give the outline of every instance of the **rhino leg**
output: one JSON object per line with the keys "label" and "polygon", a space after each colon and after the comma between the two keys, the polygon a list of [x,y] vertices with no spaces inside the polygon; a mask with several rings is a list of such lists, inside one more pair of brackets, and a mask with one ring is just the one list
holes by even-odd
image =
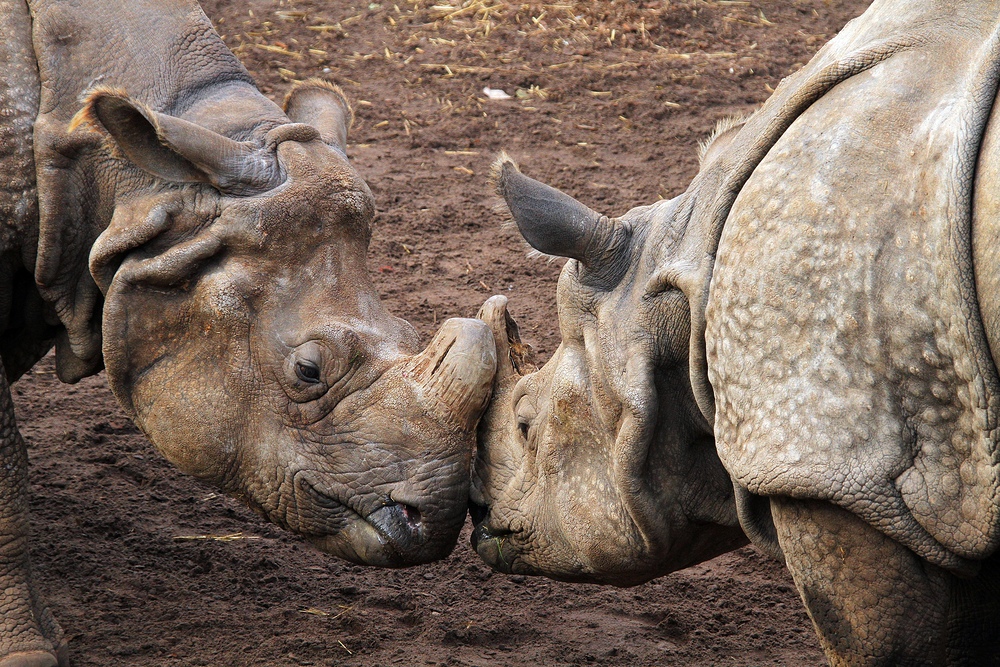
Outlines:
{"label": "rhino leg", "polygon": [[16,427],[10,389],[0,365],[0,667],[68,667],[66,647],[62,640],[62,631],[46,608],[41,604],[32,581],[28,547],[29,529],[27,511],[28,498],[27,455],[25,444]]}
{"label": "rhino leg", "polygon": [[789,569],[832,666],[992,665],[1000,662],[1000,641],[993,627],[1000,616],[1000,562],[996,558],[986,561],[978,577],[964,580],[930,563],[845,510],[824,501],[771,498],[771,505],[777,534]]}

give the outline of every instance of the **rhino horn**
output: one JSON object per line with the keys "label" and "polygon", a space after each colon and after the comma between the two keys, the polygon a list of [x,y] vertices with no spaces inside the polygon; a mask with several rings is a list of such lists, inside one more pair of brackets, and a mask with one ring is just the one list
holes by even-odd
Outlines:
{"label": "rhino horn", "polygon": [[348,130],[353,122],[353,112],[343,91],[338,87],[320,79],[310,79],[296,85],[287,95],[283,104],[283,110],[293,122],[311,125],[317,129],[323,142],[338,149],[342,152],[346,151]]}
{"label": "rhino horn", "polygon": [[229,194],[254,194],[274,188],[285,179],[272,151],[261,149],[251,144],[236,141],[209,129],[182,119],[157,112],[134,100],[120,90],[98,89],[90,94],[84,107],[74,120],[73,127],[85,123],[110,136],[116,146],[133,163],[156,177],[173,182],[197,182],[208,183]]}
{"label": "rhino horn", "polygon": [[602,227],[610,225],[611,221],[558,189],[551,187],[522,174],[517,166],[506,154],[502,153],[492,167],[492,180],[496,191],[503,199],[509,212],[524,239],[535,249],[545,254],[576,259],[586,265],[603,249],[594,247],[594,239]]}
{"label": "rhino horn", "polygon": [[510,378],[518,378],[538,370],[532,362],[532,347],[522,342],[517,324],[507,309],[508,299],[502,295],[494,295],[485,302],[476,315],[477,319],[484,321],[492,330],[496,347],[497,367],[495,382],[503,382]]}

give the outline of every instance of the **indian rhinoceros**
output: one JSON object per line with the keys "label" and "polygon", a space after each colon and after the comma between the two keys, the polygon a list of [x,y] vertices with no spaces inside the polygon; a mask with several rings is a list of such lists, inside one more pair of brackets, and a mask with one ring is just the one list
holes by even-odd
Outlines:
{"label": "indian rhinoceros", "polygon": [[365,268],[374,208],[372,193],[346,159],[345,144],[351,111],[339,88],[314,80],[292,88],[281,108],[262,95],[194,0],[5,0],[0,3],[0,137],[0,360],[0,666],[39,667],[66,662],[61,632],[34,590],[28,556],[27,455],[14,421],[9,385],[55,345],[58,375],[69,383],[106,367],[108,380],[121,405],[163,454],[180,468],[240,498],[268,519],[306,537],[320,549],[364,564],[400,566],[435,560],[451,552],[465,518],[475,424],[490,393],[496,352],[489,327],[477,320],[448,320],[422,353],[414,329],[383,309]]}
{"label": "indian rhinoceros", "polygon": [[541,370],[531,370],[502,296],[487,302],[480,315],[494,327],[499,360],[494,399],[482,423],[473,483],[474,547],[497,570],[628,586],[742,545],[740,526],[759,547],[785,560],[831,662],[836,665],[997,664],[1000,660],[1000,429],[1000,241],[1000,113],[993,110],[1000,80],[1000,1],[877,0],[744,121],[722,129],[705,153],[700,171],[683,195],[611,219],[520,173],[513,161],[502,156],[495,169],[497,187],[525,240],[540,252],[568,257],[556,291],[562,344]]}

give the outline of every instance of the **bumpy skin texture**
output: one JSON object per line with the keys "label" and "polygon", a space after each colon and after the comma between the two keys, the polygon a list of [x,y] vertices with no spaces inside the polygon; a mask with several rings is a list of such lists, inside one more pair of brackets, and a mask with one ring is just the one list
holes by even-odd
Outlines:
{"label": "bumpy skin texture", "polygon": [[[843,664],[942,664],[1000,652],[992,631],[973,638],[948,628],[963,611],[949,610],[946,602],[970,575],[986,587],[992,565],[980,573],[981,562],[996,553],[1000,532],[1000,476],[996,433],[998,381],[994,360],[995,330],[987,331],[979,310],[996,313],[995,293],[989,287],[998,266],[984,249],[995,245],[996,151],[988,132],[1000,77],[1000,7],[995,3],[939,3],[914,5],[880,2],[847,28],[784,86],[794,90],[838,63],[859,62],[876,44],[894,43],[906,46],[838,84],[795,118],[740,191],[721,234],[706,315],[708,372],[716,396],[716,436],[721,457],[740,488],[755,496],[824,500],[851,513],[833,522],[834,509],[820,503],[821,542],[787,548],[787,536],[803,531],[811,515],[784,510],[774,517],[786,558],[800,588],[833,661]],[[866,584],[846,579],[828,548],[853,543]],[[896,607],[905,595],[876,595],[878,606],[864,601],[880,586],[910,593],[910,604]],[[998,618],[996,600],[971,612],[979,618]],[[937,643],[924,653],[915,648],[930,637]],[[845,626],[832,619],[847,618],[853,631],[845,638]]]}
{"label": "bumpy skin texture", "polygon": [[930,665],[986,666],[1000,664],[1000,637],[995,630],[1000,592],[1000,558],[996,554],[981,562],[979,573],[971,579],[958,577],[924,559],[845,510],[827,502],[776,497],[770,501],[779,542],[809,614],[819,632],[821,643],[833,667],[863,665],[923,666]]}
{"label": "bumpy skin texture", "polygon": [[[620,376],[620,367],[602,361],[620,354],[638,358],[630,341],[650,338],[660,350],[687,343],[689,375],[661,389],[661,394],[690,392],[705,423],[712,424],[719,456],[732,479],[739,522],[756,545],[787,561],[829,657],[835,665],[993,664],[1000,661],[997,545],[1000,540],[1000,463],[997,445],[1000,257],[997,249],[1000,128],[995,103],[1000,77],[1000,3],[878,0],[794,76],[787,78],[760,110],[709,148],[701,171],[682,196],[649,209],[636,209],[611,224],[562,204],[541,215],[551,197],[532,184],[500,188],[518,225],[546,227],[523,235],[538,248],[567,248],[594,273],[608,270],[646,288],[643,301],[619,302],[614,310],[596,312],[596,325],[633,333],[626,338],[585,336],[574,378],[597,396]],[[495,535],[494,519],[523,497],[520,522],[544,528],[532,544],[552,545],[558,528],[543,519],[552,511],[513,485],[517,495],[503,485],[521,460],[512,444],[522,395],[546,396],[565,364],[563,349],[531,379],[543,389],[506,393],[501,386],[483,424],[472,499],[490,506],[481,525]],[[563,347],[571,348],[575,332],[593,327],[594,311],[577,307],[576,263],[570,262],[559,287]],[[583,451],[575,431],[594,420],[568,410],[548,431],[566,460]],[[646,229],[636,248],[595,254],[587,240],[614,226]],[[641,316],[646,303],[682,294],[690,327],[678,327]],[[538,572],[563,576],[559,549],[522,547],[517,554]],[[692,423],[659,406],[657,431],[687,434]],[[640,578],[641,565],[582,579],[629,583]],[[608,418],[586,437],[609,440],[623,422]],[[543,488],[563,473],[542,468],[532,485]],[[589,508],[576,521],[616,521]],[[635,493],[627,479],[616,478],[619,492]],[[488,561],[497,561],[493,550],[479,548]],[[583,525],[573,534],[588,543]],[[588,219],[594,232],[580,233]]]}
{"label": "bumpy skin texture", "polygon": [[[323,550],[364,564],[397,567],[441,558],[451,551],[464,521],[475,424],[489,396],[495,365],[495,347],[488,327],[476,320],[448,320],[423,352],[412,327],[384,311],[365,269],[374,203],[368,187],[346,160],[345,145],[351,110],[339,89],[317,80],[298,85],[280,108],[261,94],[195,2],[186,0],[0,2],[1,107],[0,130],[0,352],[6,377],[12,382],[55,344],[59,378],[72,382],[106,365],[110,384],[123,407],[162,453],[180,468],[240,498],[268,519],[305,536]],[[5,626],[0,627],[0,667],[25,667],[66,662],[59,630],[33,592],[28,556],[25,449],[16,433],[6,381],[0,389],[0,595]]]}
{"label": "bumpy skin texture", "polygon": [[[822,498],[842,505],[933,562],[956,570],[995,551],[1000,535],[996,442],[997,378],[978,312],[970,251],[973,177],[979,148],[1000,79],[1000,21],[971,19],[989,8],[964,2],[961,7],[933,6],[909,16],[881,2],[819,54],[804,78],[833,61],[852,57],[858,46],[912,30],[926,18],[919,48],[906,49],[836,86],[798,117],[755,170],[734,204],[720,242],[707,314],[710,380],[716,389],[716,435],[727,470],[754,494]],[[926,62],[933,62],[947,76],[926,77]],[[947,22],[930,20],[943,9],[954,10]]]}

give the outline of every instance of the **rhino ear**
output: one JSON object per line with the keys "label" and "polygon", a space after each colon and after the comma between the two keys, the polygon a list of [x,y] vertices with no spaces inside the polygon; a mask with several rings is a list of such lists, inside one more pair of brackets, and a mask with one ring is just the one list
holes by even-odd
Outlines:
{"label": "rhino ear", "polygon": [[505,153],[501,153],[492,166],[491,180],[498,195],[502,197],[509,212],[524,239],[535,249],[545,254],[576,259],[588,264],[588,250],[600,227],[609,223],[608,219],[559,190],[523,175],[516,164]]}
{"label": "rhino ear", "polygon": [[712,133],[704,140],[699,142],[699,149],[698,153],[700,169],[704,169],[726,150],[746,123],[750,116],[729,116],[718,121]]}
{"label": "rhino ear", "polygon": [[89,95],[84,106],[74,119],[70,129],[86,124],[107,135],[121,153],[143,170],[163,180],[180,183],[208,183],[230,194],[248,194],[265,191],[277,186],[284,177],[274,156],[249,144],[235,141],[202,126],[155,111],[131,98],[119,89],[97,89]]}
{"label": "rhino ear", "polygon": [[296,85],[287,95],[283,104],[283,110],[293,122],[311,125],[319,131],[323,142],[338,149],[342,152],[346,151],[348,131],[353,122],[353,112],[344,93],[339,87],[320,79],[310,79]]}

